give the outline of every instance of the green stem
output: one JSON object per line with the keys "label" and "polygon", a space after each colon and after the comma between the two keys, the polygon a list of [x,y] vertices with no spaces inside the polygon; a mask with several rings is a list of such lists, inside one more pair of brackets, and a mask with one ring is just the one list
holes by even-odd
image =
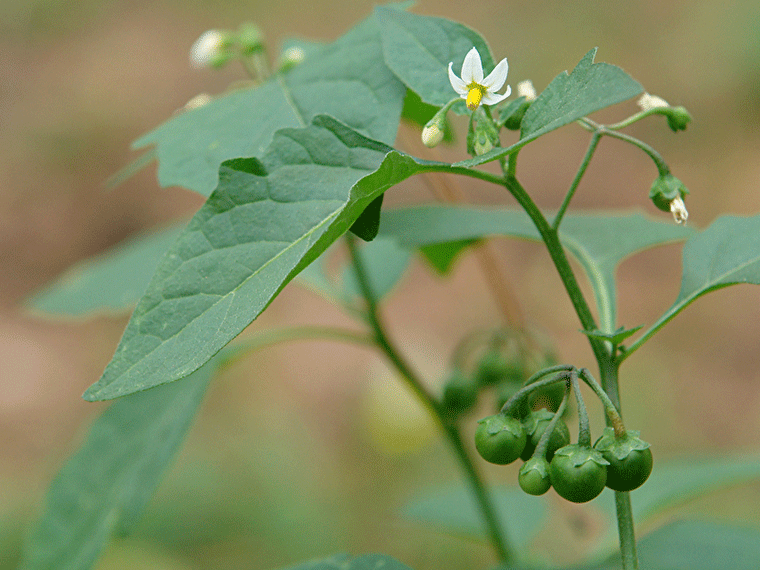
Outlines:
{"label": "green stem", "polygon": [[472,489],[486,524],[492,546],[500,562],[508,563],[513,557],[507,545],[505,535],[491,498],[488,493],[470,455],[464,445],[458,428],[446,420],[445,413],[441,405],[424,387],[416,374],[387,336],[379,315],[377,298],[372,288],[366,269],[358,251],[355,237],[349,234],[347,238],[348,248],[359,286],[367,307],[366,315],[373,332],[375,342],[406,382],[409,387],[430,411],[444,431]]}
{"label": "green stem", "polygon": [[590,427],[588,415],[584,400],[583,400],[578,380],[578,373],[574,370],[571,374],[570,378],[578,409],[579,430],[578,437],[578,443],[582,446],[587,447],[591,447],[591,440]]}
{"label": "green stem", "polygon": [[602,126],[600,132],[604,135],[624,141],[637,147],[647,154],[652,159],[656,166],[660,176],[664,176],[670,173],[670,169],[662,157],[654,148],[640,140],[624,133],[610,130]]}
{"label": "green stem", "polygon": [[623,492],[615,491],[615,497],[616,513],[618,522],[619,538],[623,570],[637,570],[638,566],[632,508],[629,492]]}
{"label": "green stem", "polygon": [[552,230],[557,230],[573,196],[582,178],[586,171],[601,138],[602,134],[598,131],[593,134],[587,150],[582,162],[560,207],[552,223]]}
{"label": "green stem", "polygon": [[[579,286],[560,241],[557,230],[552,228],[540,210],[514,176],[505,178],[504,184],[507,189],[515,198],[530,217],[540,234],[563,283],[584,330],[593,330],[597,328],[594,318]],[[598,363],[609,357],[609,351],[601,340],[589,337],[589,341]]]}

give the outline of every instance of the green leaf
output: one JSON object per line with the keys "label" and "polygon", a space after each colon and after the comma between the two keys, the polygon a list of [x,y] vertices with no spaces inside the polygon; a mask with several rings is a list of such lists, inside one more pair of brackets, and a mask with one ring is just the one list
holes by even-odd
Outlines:
{"label": "green leaf", "polygon": [[182,443],[217,365],[215,359],[181,383],[130,396],[112,404],[92,426],[84,445],[63,467],[50,487],[46,508],[26,546],[22,570],[82,570],[91,567],[112,536],[127,534],[136,522],[159,483],[163,472]]}
{"label": "green leaf", "polygon": [[351,226],[350,231],[363,240],[368,242],[374,240],[379,230],[381,210],[383,201],[383,195],[381,194],[370,203]]}
{"label": "green leaf", "polygon": [[220,170],[220,184],[163,259],[144,297],[140,300],[114,356],[100,380],[88,389],[84,397],[90,400],[110,399],[179,379],[196,370],[252,322],[289,281],[349,228],[366,207],[389,187],[427,167],[381,143],[370,140],[328,116],[318,116],[308,128],[280,130],[262,159],[239,159],[226,162]]}
{"label": "green leaf", "polygon": [[760,284],[760,215],[754,217],[744,218],[733,216],[724,216],[719,218],[706,229],[690,238],[684,246],[683,255],[683,271],[680,292],[675,302],[629,350],[630,354],[664,325],[695,300],[706,293],[731,285],[745,283]]}
{"label": "green leaf", "polygon": [[577,120],[594,112],[629,99],[644,91],[642,86],[618,67],[607,63],[593,63],[597,48],[588,52],[569,75],[565,70],[555,78],[531,105],[523,117],[521,125],[521,141],[509,147],[497,149],[478,157],[456,163],[456,166],[470,167],[492,161],[511,153],[533,140],[547,133]]}
{"label": "green leaf", "polygon": [[[448,532],[460,534],[486,539],[489,534],[482,520],[482,515],[469,489],[460,485],[456,485],[429,492],[406,505],[402,512],[404,516],[439,527]],[[529,496],[516,487],[501,487],[490,489],[496,512],[511,544],[518,552],[526,549],[546,520],[548,510],[545,498]]]}
{"label": "green leaf", "polygon": [[163,186],[179,185],[208,196],[217,185],[219,168],[224,160],[249,156],[260,156],[270,143],[275,132],[284,127],[305,127],[317,114],[329,114],[366,136],[392,145],[395,139],[406,90],[384,63],[378,25],[372,16],[331,44],[318,49],[303,62],[285,74],[278,75],[260,87],[237,90],[217,98],[205,106],[181,113],[134,143],[137,148],[156,144],[159,162],[158,179]]}
{"label": "green leaf", "polygon": [[[638,546],[639,567],[649,570],[756,570],[760,559],[760,530],[750,527],[703,521],[678,521],[658,529],[641,539]],[[620,568],[620,556],[616,555],[610,562],[600,566],[594,566],[592,570],[615,570]]]}
{"label": "green leaf", "polygon": [[67,270],[62,277],[27,300],[27,304],[36,309],[53,314],[80,315],[104,309],[119,311],[132,307],[144,293],[162,257],[180,234],[185,223],[132,238],[95,257],[84,261]]}
{"label": "green leaf", "polygon": [[348,556],[344,554],[339,554],[328,558],[310,561],[293,566],[288,567],[287,570],[410,570],[409,567],[390,556],[381,554],[370,554],[356,557],[352,559]]}
{"label": "green leaf", "polygon": [[[600,329],[604,332],[613,332],[615,322],[615,270],[618,264],[633,253],[658,245],[684,239],[692,230],[671,223],[651,220],[638,213],[612,216],[602,216],[591,214],[567,214],[560,228],[560,238],[563,244],[582,265],[594,289],[600,316]],[[401,245],[416,247],[472,240],[492,235],[505,235],[538,241],[539,234],[526,214],[520,210],[500,209],[486,209],[452,206],[425,206],[386,211],[384,215],[381,235],[394,235]]]}
{"label": "green leaf", "polygon": [[443,18],[422,16],[378,6],[375,10],[380,25],[383,51],[387,65],[405,85],[419,95],[423,101],[439,108],[457,96],[448,79],[448,63],[454,61],[454,68],[459,72],[466,54],[474,45],[479,51],[484,69],[484,73],[488,74],[494,67],[493,57],[486,43],[478,33],[463,25]]}

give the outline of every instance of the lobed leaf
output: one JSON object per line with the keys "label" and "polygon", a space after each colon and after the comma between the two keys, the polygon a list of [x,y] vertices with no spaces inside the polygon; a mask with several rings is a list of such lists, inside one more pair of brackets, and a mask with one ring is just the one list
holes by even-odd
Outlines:
{"label": "lobed leaf", "polygon": [[406,91],[405,87],[385,65],[376,16],[371,16],[336,41],[323,47],[312,46],[306,60],[285,74],[279,74],[260,87],[241,89],[217,98],[205,106],[179,114],[135,142],[134,147],[155,145],[159,161],[158,172],[159,183],[164,186],[179,185],[208,196],[217,185],[220,164],[228,159],[261,155],[269,145],[276,131],[289,127],[305,127],[317,114],[329,114],[368,137],[390,144],[394,143]]}
{"label": "lobed leaf", "polygon": [[444,18],[423,16],[384,7],[378,7],[374,9],[380,26],[383,51],[386,63],[396,76],[424,102],[437,107],[442,106],[457,96],[448,79],[448,64],[452,61],[458,73],[466,54],[473,47],[478,48],[486,76],[493,68],[494,62],[490,50],[484,39],[475,31],[459,23]]}
{"label": "lobed leaf", "polygon": [[114,356],[100,380],[88,389],[84,397],[89,400],[111,399],[181,378],[196,370],[252,322],[290,280],[317,257],[353,224],[366,207],[389,187],[428,166],[365,137],[332,118],[319,115],[308,128],[280,130],[262,159],[239,159],[226,162],[220,170],[220,184],[162,260],[146,292],[138,304]]}
{"label": "lobed leaf", "polygon": [[22,570],[83,570],[92,566],[112,536],[129,532],[160,482],[162,474],[182,443],[218,363],[214,360],[180,383],[133,395],[114,403],[95,421],[83,446],[63,467],[49,489],[46,508],[26,546]]}
{"label": "lobed leaf", "polygon": [[629,99],[644,91],[641,85],[618,67],[607,63],[593,63],[597,49],[594,48],[587,53],[569,75],[565,70],[555,78],[531,105],[524,115],[521,125],[521,137],[519,142],[506,148],[497,148],[486,154],[456,163],[455,166],[472,167],[498,159],[517,150],[529,142],[551,131],[573,122],[594,112]]}

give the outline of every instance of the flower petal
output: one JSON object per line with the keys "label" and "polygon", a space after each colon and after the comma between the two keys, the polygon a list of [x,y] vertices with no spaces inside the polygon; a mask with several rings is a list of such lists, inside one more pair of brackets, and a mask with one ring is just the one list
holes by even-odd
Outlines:
{"label": "flower petal", "polygon": [[483,77],[483,72],[481,58],[477,49],[474,47],[466,54],[462,67],[461,77],[466,85],[473,83],[481,84]]}
{"label": "flower petal", "polygon": [[490,92],[495,92],[501,89],[507,79],[508,67],[507,59],[503,58],[497,65],[489,75],[483,80],[482,85]]}
{"label": "flower petal", "polygon": [[504,94],[502,94],[487,92],[484,94],[482,99],[481,104],[486,105],[493,105],[498,103],[502,101],[508,97],[511,93],[511,87],[507,85],[507,88]]}
{"label": "flower petal", "polygon": [[467,86],[463,80],[456,76],[452,69],[453,65],[453,61],[449,63],[448,71],[449,79],[453,89],[462,97],[464,98],[467,96],[468,90]]}

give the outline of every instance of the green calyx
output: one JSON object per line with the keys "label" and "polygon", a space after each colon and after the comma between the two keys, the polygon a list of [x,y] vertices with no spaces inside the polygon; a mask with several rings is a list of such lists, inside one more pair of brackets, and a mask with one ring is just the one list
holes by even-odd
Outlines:
{"label": "green calyx", "polygon": [[681,181],[670,173],[659,176],[653,183],[649,193],[649,197],[657,208],[663,211],[669,212],[671,208],[671,202],[677,198],[683,199],[689,192]]}

